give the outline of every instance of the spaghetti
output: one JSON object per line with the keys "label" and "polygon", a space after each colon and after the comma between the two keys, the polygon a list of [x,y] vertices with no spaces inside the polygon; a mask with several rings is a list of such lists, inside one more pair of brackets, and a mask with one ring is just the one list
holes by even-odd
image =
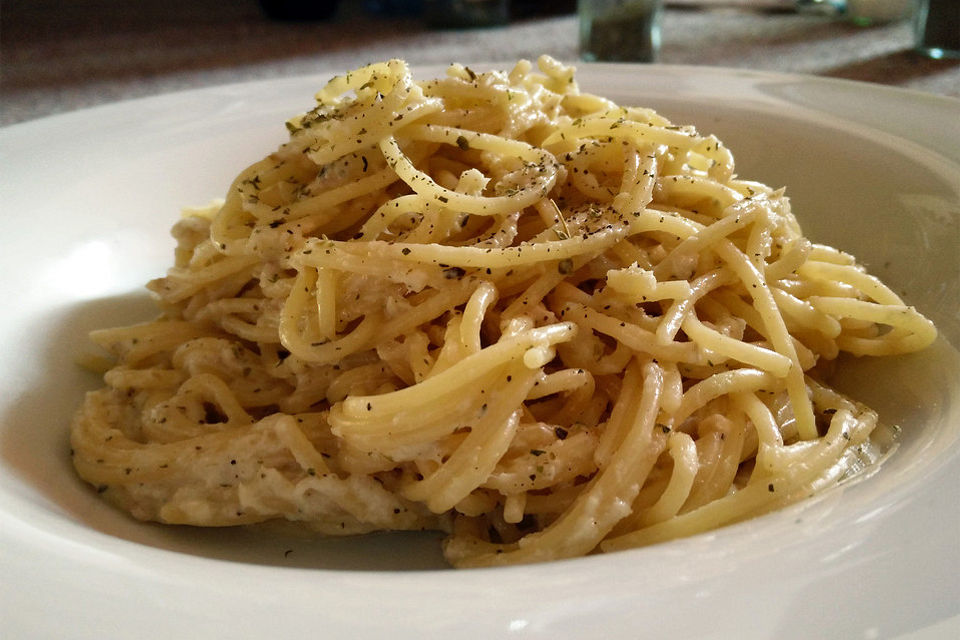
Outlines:
{"label": "spaghetti", "polygon": [[139,519],[203,526],[242,525],[274,519],[296,520],[326,535],[427,528],[448,531],[444,554],[456,567],[532,562],[628,548],[701,532],[769,511],[827,486],[881,455],[870,439],[877,415],[826,386],[823,375],[840,352],[878,356],[923,349],[937,336],[933,325],[845,254],[805,239],[782,191],[735,177],[732,153],[717,139],[671,123],[650,109],[625,107],[579,91],[571,68],[543,56],[537,68],[522,60],[509,72],[481,73],[453,64],[444,78],[415,83],[402,60],[373,64],[329,81],[312,110],[288,121],[289,142],[239,174],[222,203],[191,211],[175,225],[175,266],[150,285],[163,310],[159,320],[93,333],[92,340],[116,356],[103,388],[88,394],[72,425],[73,460],[79,475]]}

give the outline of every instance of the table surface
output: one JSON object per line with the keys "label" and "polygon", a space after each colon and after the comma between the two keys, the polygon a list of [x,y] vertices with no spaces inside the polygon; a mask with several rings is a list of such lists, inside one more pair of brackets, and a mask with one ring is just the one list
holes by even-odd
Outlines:
{"label": "table surface", "polygon": [[[218,84],[350,69],[368,62],[400,56],[415,65],[457,62],[511,62],[545,53],[568,62],[578,58],[578,21],[574,14],[525,17],[506,26],[457,30],[430,30],[421,19],[386,17],[363,10],[364,2],[344,2],[332,20],[323,22],[281,22],[265,18],[256,0],[142,0],[138,3],[118,0],[5,0],[0,11],[0,126],[114,101]],[[790,72],[879,83],[960,98],[960,60],[931,60],[913,52],[910,20],[865,29],[836,18],[770,9],[771,4],[790,8],[789,0],[668,0],[663,22],[663,43],[659,62]],[[730,6],[760,1],[766,10]]]}

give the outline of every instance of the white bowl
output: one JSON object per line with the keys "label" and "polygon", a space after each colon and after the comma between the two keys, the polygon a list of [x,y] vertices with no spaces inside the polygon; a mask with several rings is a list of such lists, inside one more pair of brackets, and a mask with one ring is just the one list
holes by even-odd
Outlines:
{"label": "white bowl", "polygon": [[[220,197],[238,170],[275,147],[285,136],[284,119],[307,108],[327,75],[220,87],[110,105],[0,129],[0,194],[5,232],[0,240],[0,291],[6,304],[0,318],[0,636],[21,638],[180,637],[231,638],[311,633],[350,638],[495,637],[862,638],[957,632],[960,606],[960,364],[960,163],[960,101],[871,85],[806,77],[689,67],[581,65],[581,86],[620,102],[653,106],[671,119],[716,134],[735,152],[740,176],[787,188],[806,235],[851,252],[937,323],[943,337],[926,353],[881,361],[859,360],[845,368],[840,384],[903,428],[902,446],[876,473],[783,511],[703,535],[638,550],[534,566],[456,572],[443,568],[435,535],[378,535],[346,540],[314,540],[285,533],[165,527],[135,522],[103,503],[75,477],[68,459],[67,424],[83,393],[99,383],[72,363],[90,329],[145,319],[154,313],[142,286],[171,263],[173,243],[167,232],[181,206]],[[423,68],[423,78],[442,71]]]}

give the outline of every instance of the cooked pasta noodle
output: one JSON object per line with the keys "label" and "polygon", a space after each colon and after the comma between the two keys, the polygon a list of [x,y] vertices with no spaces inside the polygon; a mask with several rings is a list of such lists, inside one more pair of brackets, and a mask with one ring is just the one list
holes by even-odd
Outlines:
{"label": "cooked pasta noodle", "polygon": [[543,56],[537,68],[523,60],[510,71],[481,73],[453,64],[445,77],[417,83],[400,60],[374,64],[333,79],[317,96],[317,107],[288,121],[289,142],[239,174],[222,202],[189,211],[175,226],[175,266],[149,285],[162,306],[160,319],[136,326],[96,331],[91,339],[116,357],[101,389],[88,394],[72,425],[73,461],[80,476],[138,519],[203,526],[239,525],[281,519],[300,522],[324,534],[436,528],[448,532],[444,554],[456,567],[532,562],[634,547],[701,532],[778,508],[832,483],[883,453],[869,440],[878,418],[872,410],[829,389],[823,375],[838,354],[883,355],[923,349],[937,336],[932,324],[844,253],[804,238],[783,191],[735,177],[732,153],[719,141],[643,108],[623,106],[579,91],[571,68]]}

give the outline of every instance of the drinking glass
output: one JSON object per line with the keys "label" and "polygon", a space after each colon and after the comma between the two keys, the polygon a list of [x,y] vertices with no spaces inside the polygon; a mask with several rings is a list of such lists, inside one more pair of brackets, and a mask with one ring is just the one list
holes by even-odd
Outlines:
{"label": "drinking glass", "polygon": [[960,0],[919,0],[914,18],[915,46],[916,50],[932,58],[938,59],[945,58],[960,58]]}
{"label": "drinking glass", "polygon": [[662,0],[578,0],[578,10],[580,25],[580,53],[583,60],[596,61],[653,62],[657,57],[660,45],[660,27],[662,12]]}

